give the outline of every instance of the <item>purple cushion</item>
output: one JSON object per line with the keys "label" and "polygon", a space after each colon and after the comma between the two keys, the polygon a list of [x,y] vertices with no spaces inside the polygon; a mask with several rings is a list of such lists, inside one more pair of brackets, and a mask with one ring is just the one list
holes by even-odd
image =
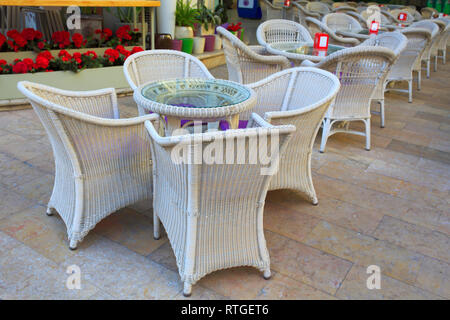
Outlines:
{"label": "purple cushion", "polygon": [[[223,120],[221,120],[219,124],[220,129],[223,131],[225,131],[229,129],[229,123],[227,121]],[[247,127],[248,121],[249,120],[239,120],[239,123],[238,128],[241,129],[245,129]]]}

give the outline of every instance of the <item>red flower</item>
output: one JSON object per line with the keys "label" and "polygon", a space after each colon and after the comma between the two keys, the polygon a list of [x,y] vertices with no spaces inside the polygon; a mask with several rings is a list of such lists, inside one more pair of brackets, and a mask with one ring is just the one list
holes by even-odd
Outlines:
{"label": "red flower", "polygon": [[139,32],[139,29],[138,28],[134,28],[133,31],[135,32]]}
{"label": "red flower", "polygon": [[79,48],[86,43],[86,40],[83,39],[83,36],[79,33],[74,33],[72,36],[72,40],[76,48]]}
{"label": "red flower", "polygon": [[0,49],[7,40],[7,39],[4,35],[0,33]]}
{"label": "red flower", "polygon": [[34,64],[33,60],[29,58],[25,58],[24,60],[23,58],[23,63],[25,63],[27,65],[28,69],[28,71],[31,71],[33,68]]}
{"label": "red flower", "polygon": [[116,35],[119,39],[121,43],[123,41],[126,40],[132,40],[132,38],[130,34],[130,27],[129,25],[125,25],[121,27],[116,31]]}
{"label": "red flower", "polygon": [[21,33],[22,37],[29,41],[31,41],[35,39],[35,30],[32,28],[24,28]]}
{"label": "red flower", "polygon": [[27,73],[28,71],[28,67],[26,63],[22,62],[18,62],[12,67],[13,73]]}
{"label": "red flower", "polygon": [[42,57],[50,61],[51,60],[54,58],[50,52],[51,51],[43,51],[38,54],[37,58]]}
{"label": "red flower", "polygon": [[72,58],[72,56],[65,50],[61,50],[58,55],[58,57],[60,57],[63,62],[67,62],[71,60]]}
{"label": "red flower", "polygon": [[0,61],[0,66],[8,64],[7,63],[7,61],[2,59]]}
{"label": "red flower", "polygon": [[86,56],[90,56],[93,58],[91,59],[96,59],[97,57],[97,55],[95,51],[88,51],[83,54]]}
{"label": "red flower", "polygon": [[140,47],[133,47],[132,51],[131,49],[131,54],[133,54],[138,52],[145,51]]}
{"label": "red flower", "polygon": [[81,55],[82,57],[81,53],[77,52],[75,52],[72,57],[78,64],[81,64],[82,60],[81,59]]}
{"label": "red flower", "polygon": [[58,47],[62,49],[69,46],[70,44],[70,33],[67,31],[61,31],[57,32],[54,32],[52,35],[52,39],[55,44],[59,46]]}
{"label": "red flower", "polygon": [[36,69],[47,69],[49,65],[49,60],[42,56],[38,56],[36,59],[36,63],[35,65]]}
{"label": "red flower", "polygon": [[38,48],[42,50],[44,47],[44,42],[40,42],[37,44]]}
{"label": "red flower", "polygon": [[109,61],[113,63],[114,62],[119,58],[119,52],[117,50],[113,49],[107,49],[104,54],[104,56],[106,59],[107,57]]}
{"label": "red flower", "polygon": [[7,35],[8,37],[13,39],[18,35],[20,35],[20,33],[15,29],[11,30],[10,29],[7,33]]}
{"label": "red flower", "polygon": [[240,22],[236,24],[231,23],[227,28],[228,31],[231,31],[235,32],[243,28],[241,26],[242,23]]}
{"label": "red flower", "polygon": [[34,34],[35,39],[39,39],[38,40],[42,39],[43,35],[42,32],[41,32],[37,30],[35,30],[35,36]]}
{"label": "red flower", "polygon": [[14,39],[14,41],[17,45],[17,46],[21,48],[27,45],[28,41],[23,37],[20,35],[16,35]]}

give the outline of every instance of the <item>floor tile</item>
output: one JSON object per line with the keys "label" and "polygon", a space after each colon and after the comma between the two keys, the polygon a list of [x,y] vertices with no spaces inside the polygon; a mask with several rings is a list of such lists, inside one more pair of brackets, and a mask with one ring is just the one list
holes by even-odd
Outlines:
{"label": "floor tile", "polygon": [[382,239],[406,248],[410,248],[415,251],[444,261],[450,264],[450,240],[449,236],[439,232],[431,230],[427,228],[405,222],[401,220],[387,216],[385,216],[380,223],[374,234],[375,237]]}
{"label": "floor tile", "polygon": [[271,268],[277,272],[326,292],[333,295],[341,284],[352,264],[351,262],[329,254],[293,240],[286,238],[274,233],[267,231],[265,233],[271,261]]}
{"label": "floor tile", "polygon": [[440,297],[421,289],[404,283],[400,281],[384,275],[381,275],[380,284],[381,289],[367,289],[367,279],[371,275],[367,273],[367,269],[354,265],[336,294],[336,296],[341,299],[372,300],[384,299],[385,300],[431,300],[440,299]]}

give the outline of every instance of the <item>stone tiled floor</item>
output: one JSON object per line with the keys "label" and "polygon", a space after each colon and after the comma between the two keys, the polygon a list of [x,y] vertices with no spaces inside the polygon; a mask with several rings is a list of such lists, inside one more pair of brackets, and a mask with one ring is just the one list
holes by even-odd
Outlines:
{"label": "stone tiled floor", "polygon": [[[414,103],[408,104],[405,94],[386,94],[387,121],[385,129],[379,128],[379,116],[372,117],[372,133],[373,147],[370,152],[365,151],[362,137],[339,135],[331,137],[325,154],[318,153],[318,136],[313,155],[314,182],[319,198],[319,206],[313,206],[291,191],[277,191],[268,193],[264,216],[265,231],[274,277],[266,282],[257,270],[250,268],[238,268],[217,272],[205,277],[194,287],[193,298],[208,299],[444,299],[450,298],[450,214],[449,209],[450,169],[450,62],[423,82],[422,92],[414,91]],[[182,286],[167,236],[156,242],[152,237],[152,210],[145,202],[123,209],[104,220],[90,233],[75,252],[68,250],[65,227],[59,216],[47,217],[44,210],[52,188],[54,168],[51,149],[44,131],[32,110],[0,112],[0,299],[40,298],[87,299],[182,299]],[[81,268],[82,290],[66,290],[66,268],[74,263]],[[366,267],[373,264],[378,265],[382,272],[380,290],[368,290]],[[123,117],[136,115],[136,109],[131,97],[119,98]],[[213,69],[215,76],[226,78],[226,67]]]}

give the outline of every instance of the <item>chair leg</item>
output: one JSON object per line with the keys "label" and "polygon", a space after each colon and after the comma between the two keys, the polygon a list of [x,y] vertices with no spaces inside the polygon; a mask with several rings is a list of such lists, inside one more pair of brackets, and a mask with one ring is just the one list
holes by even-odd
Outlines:
{"label": "chair leg", "polygon": [[153,211],[153,215],[154,233],[154,238],[155,240],[159,240],[160,238],[160,220],[156,213],[154,212]]}
{"label": "chair leg", "polygon": [[184,284],[183,295],[186,297],[190,297],[192,293],[192,285],[189,283],[185,281]]}
{"label": "chair leg", "polygon": [[370,132],[370,128],[371,122],[370,118],[368,119],[363,120],[365,124],[365,129],[366,141],[366,145],[365,149],[368,151],[370,151],[371,147]]}
{"label": "chair leg", "polygon": [[49,216],[53,216],[54,212],[54,208],[49,206],[48,205],[46,213],[48,217]]}
{"label": "chair leg", "polygon": [[380,127],[383,128],[385,127],[385,111],[384,98],[383,100],[379,100],[380,108]]}
{"label": "chair leg", "polygon": [[323,126],[321,144],[320,149],[320,153],[322,153],[324,152],[328,137],[330,130],[331,123],[330,119],[326,118],[325,120],[324,118]]}
{"label": "chair leg", "polygon": [[76,250],[77,248],[77,241],[73,240],[70,240],[69,249],[72,250]]}
{"label": "chair leg", "polygon": [[421,89],[421,70],[418,71],[417,86],[417,90],[420,91]]}
{"label": "chair leg", "polygon": [[268,269],[264,270],[263,276],[265,280],[269,280],[271,277],[271,271],[269,267]]}
{"label": "chair leg", "polygon": [[408,102],[411,103],[412,103],[412,80],[409,80],[408,83],[408,91],[409,95]]}
{"label": "chair leg", "polygon": [[442,55],[443,63],[444,64],[446,64],[446,49],[444,49],[443,52],[443,57]]}
{"label": "chair leg", "polygon": [[434,72],[437,72],[438,56],[438,54],[436,54],[434,64]]}
{"label": "chair leg", "polygon": [[429,78],[430,78],[430,64],[431,66],[430,61],[430,59],[428,59],[427,62],[427,73],[426,77]]}

